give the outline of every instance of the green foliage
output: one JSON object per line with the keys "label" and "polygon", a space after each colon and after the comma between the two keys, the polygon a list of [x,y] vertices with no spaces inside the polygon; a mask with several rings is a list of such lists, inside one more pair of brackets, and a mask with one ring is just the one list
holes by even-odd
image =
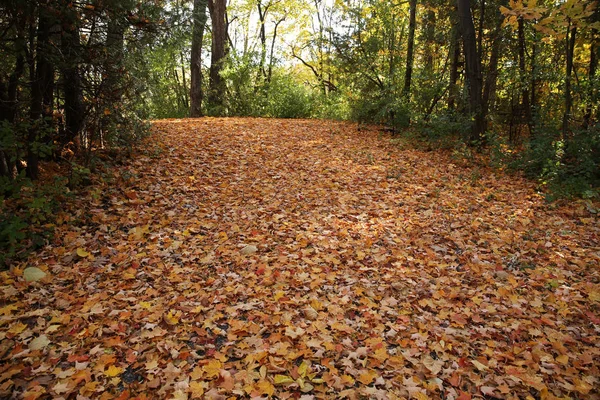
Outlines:
{"label": "green foliage", "polygon": [[271,117],[280,118],[307,118],[313,115],[312,106],[313,108],[312,94],[310,89],[294,80],[290,75],[281,74],[277,74],[270,83],[267,93],[267,98],[266,115]]}
{"label": "green foliage", "polygon": [[557,129],[546,126],[537,132],[526,144],[525,150],[515,156],[509,165],[515,170],[523,170],[528,177],[538,179],[541,185],[548,189],[547,199],[582,197],[589,198],[598,196],[600,185],[600,127],[596,126],[589,129],[580,129],[575,131],[568,137],[563,137]]}
{"label": "green foliage", "polygon": [[463,115],[457,113],[448,112],[434,115],[429,121],[421,121],[417,123],[417,129],[420,134],[421,138],[425,140],[436,147],[448,149],[455,148],[460,141],[460,137],[464,137],[464,132],[469,130],[471,125],[470,119]]}
{"label": "green foliage", "polygon": [[[29,252],[45,245],[52,236],[56,215],[65,199],[70,193],[67,187],[67,182],[65,178],[56,178],[51,183],[35,185],[21,174],[17,179],[8,182],[4,181],[5,192],[10,191],[12,195],[7,198],[0,198],[2,205],[0,212],[0,269],[8,266],[11,262],[26,257]],[[6,190],[6,186],[10,186],[10,190]]]}
{"label": "green foliage", "polygon": [[410,110],[409,106],[404,99],[391,93],[382,93],[378,90],[374,90],[369,92],[363,92],[361,96],[355,99],[350,104],[350,118],[361,123],[369,123],[384,124],[396,130],[400,130],[406,128],[410,125]]}

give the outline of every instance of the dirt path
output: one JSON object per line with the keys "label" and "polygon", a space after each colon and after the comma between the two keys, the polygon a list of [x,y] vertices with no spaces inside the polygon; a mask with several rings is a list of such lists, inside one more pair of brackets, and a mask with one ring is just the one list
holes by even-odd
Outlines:
{"label": "dirt path", "polygon": [[[552,209],[533,191],[533,184],[480,167],[466,167],[446,154],[401,149],[376,132],[357,132],[355,125],[334,122],[232,118],[158,121],[145,152],[92,188],[61,217],[57,240],[22,266],[1,274],[0,339],[0,396],[70,398],[237,398],[241,397],[312,398],[512,398],[600,398],[600,246],[600,224],[583,201]],[[48,274],[40,282],[26,283],[23,269],[36,266]]]}

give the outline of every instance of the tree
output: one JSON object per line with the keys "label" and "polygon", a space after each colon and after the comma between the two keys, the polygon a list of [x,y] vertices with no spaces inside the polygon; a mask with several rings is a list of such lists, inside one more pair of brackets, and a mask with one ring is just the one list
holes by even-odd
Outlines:
{"label": "tree", "polygon": [[474,117],[468,139],[471,142],[482,140],[485,127],[485,117],[482,105],[482,80],[481,61],[477,49],[477,44],[474,25],[471,10],[470,0],[457,0],[459,20],[463,39],[463,49],[466,67],[466,78],[468,90],[469,102],[468,112]]}
{"label": "tree", "polygon": [[227,33],[225,21],[226,9],[226,0],[209,0],[208,5],[211,17],[212,31],[211,61],[210,72],[210,85],[208,99],[210,105],[217,114],[223,113],[225,90],[225,83],[221,77],[221,73],[226,54]]}
{"label": "tree", "polygon": [[413,68],[414,60],[414,41],[415,37],[416,15],[416,8],[417,4],[416,0],[409,0],[410,8],[409,15],[409,28],[407,50],[405,77],[403,93],[404,96],[408,98],[410,95],[410,91]]}
{"label": "tree", "polygon": [[191,55],[191,85],[190,96],[191,102],[190,117],[198,117],[202,116],[202,102],[203,98],[202,77],[202,49],[205,26],[207,20],[206,9],[208,4],[208,0],[194,0],[193,19],[193,29]]}

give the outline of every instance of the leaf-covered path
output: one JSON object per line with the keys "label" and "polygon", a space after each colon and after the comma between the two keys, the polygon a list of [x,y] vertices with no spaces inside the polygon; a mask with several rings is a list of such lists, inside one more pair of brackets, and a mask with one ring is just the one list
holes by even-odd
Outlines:
{"label": "leaf-covered path", "polygon": [[[584,201],[553,209],[535,194],[532,184],[482,168],[464,167],[446,154],[401,149],[376,132],[358,132],[355,125],[331,122],[231,119],[156,121],[146,151],[91,188],[88,195],[69,205],[70,211],[59,217],[57,240],[22,266],[1,274],[0,337],[0,396],[32,398],[241,398],[445,398],[599,398],[600,350],[599,223]],[[36,282],[25,281],[24,267],[39,267],[47,276]]]}

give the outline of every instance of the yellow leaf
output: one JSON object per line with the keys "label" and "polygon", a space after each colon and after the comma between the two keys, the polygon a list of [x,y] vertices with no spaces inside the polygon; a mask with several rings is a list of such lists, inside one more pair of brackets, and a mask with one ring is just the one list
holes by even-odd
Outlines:
{"label": "yellow leaf", "polygon": [[295,382],[294,381],[291,377],[285,375],[277,374],[274,378],[274,383],[277,385],[281,385],[291,383]]}
{"label": "yellow leaf", "polygon": [[594,387],[585,381],[578,378],[574,378],[575,388],[575,390],[584,395],[588,394],[593,388]]}
{"label": "yellow leaf", "polygon": [[90,254],[90,253],[86,251],[86,250],[82,248],[78,248],[77,251],[77,255],[80,257],[85,258],[89,256]]}
{"label": "yellow leaf", "polygon": [[414,398],[418,400],[430,400],[430,398],[425,394],[421,392],[417,392],[413,394]]}
{"label": "yellow leaf", "polygon": [[164,318],[163,318],[167,324],[172,325],[170,326],[177,325],[179,322],[181,313],[174,313],[173,311],[169,311],[169,313],[164,315]]}
{"label": "yellow leaf", "polygon": [[382,362],[386,360],[388,358],[388,354],[386,349],[385,347],[381,347],[377,349],[372,356],[374,358]]}
{"label": "yellow leaf", "polygon": [[563,365],[567,365],[569,361],[569,359],[568,355],[564,355],[564,354],[557,357],[556,356],[556,361],[561,364]]}
{"label": "yellow leaf", "polygon": [[342,381],[346,387],[347,386],[350,387],[355,385],[355,381],[353,377],[349,375],[346,374],[341,377]]}
{"label": "yellow leaf", "polygon": [[261,380],[256,384],[255,389],[261,394],[265,394],[269,396],[273,396],[275,390],[274,386],[268,381],[266,380]]}
{"label": "yellow leaf", "polygon": [[377,373],[373,371],[366,371],[362,373],[361,373],[359,377],[358,376],[358,381],[364,384],[364,385],[368,385],[372,383],[377,375]]}
{"label": "yellow leaf", "polygon": [[206,375],[207,378],[212,378],[217,377],[220,375],[220,371],[222,367],[222,365],[221,361],[217,360],[210,360],[205,366],[204,364],[203,370]]}
{"label": "yellow leaf", "polygon": [[201,379],[204,373],[203,369],[198,366],[196,366],[192,371],[190,374],[190,378],[195,381],[196,381]]}
{"label": "yellow leaf", "polygon": [[115,377],[120,374],[121,374],[122,370],[123,372],[122,368],[117,367],[113,365],[112,365],[104,372],[106,376],[111,377]]}
{"label": "yellow leaf", "polygon": [[202,398],[204,394],[204,389],[203,382],[199,382],[194,381],[190,382],[189,387],[191,393],[191,397],[194,398]]}
{"label": "yellow leaf", "polygon": [[142,301],[138,304],[141,306],[141,307],[149,310],[151,308],[151,304],[150,302]]}
{"label": "yellow leaf", "polygon": [[20,334],[22,332],[27,328],[27,325],[20,322],[16,322],[18,323],[12,325],[8,332],[14,335]]}
{"label": "yellow leaf", "polygon": [[308,365],[303,361],[299,367],[298,368],[298,374],[303,378],[306,376],[308,368]]}

